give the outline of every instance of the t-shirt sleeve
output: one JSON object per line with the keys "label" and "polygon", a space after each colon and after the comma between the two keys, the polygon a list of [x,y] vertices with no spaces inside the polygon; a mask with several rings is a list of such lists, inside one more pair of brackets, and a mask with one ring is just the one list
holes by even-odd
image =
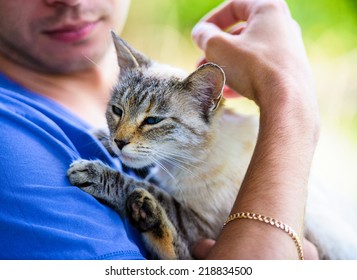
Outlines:
{"label": "t-shirt sleeve", "polygon": [[[0,173],[1,177],[0,196],[0,259],[143,259],[143,252],[138,234],[126,221],[115,212],[78,188],[70,185],[66,175],[67,169],[73,160],[83,157],[83,153],[79,151],[72,139],[58,125],[37,111],[12,101],[7,103],[0,99]],[[101,150],[100,146],[94,143],[95,140],[80,135],[82,131],[73,131],[79,142],[82,137],[84,149],[92,141],[92,147],[86,148]]]}

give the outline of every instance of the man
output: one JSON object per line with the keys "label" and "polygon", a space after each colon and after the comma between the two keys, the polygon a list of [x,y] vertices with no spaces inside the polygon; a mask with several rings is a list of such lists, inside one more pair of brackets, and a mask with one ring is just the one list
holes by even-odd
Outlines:
{"label": "man", "polygon": [[89,133],[92,127],[99,127],[105,124],[104,111],[110,88],[117,74],[116,58],[109,35],[109,30],[114,27],[118,30],[122,28],[129,5],[129,1],[46,1],[42,0],[30,1],[12,1],[0,0],[0,66],[2,74],[0,78],[1,90],[1,136],[2,158],[1,171],[2,176],[0,225],[1,229],[0,258],[4,259],[77,259],[144,258],[136,242],[136,236],[124,220],[111,210],[101,205],[78,189],[70,185],[66,177],[66,172],[70,163],[77,158],[98,158],[113,166],[116,164]]}
{"label": "man", "polygon": [[[52,0],[14,1],[0,0],[0,134],[1,160],[0,171],[2,182],[0,190],[0,259],[142,259],[145,255],[136,231],[132,229],[125,219],[69,183],[65,173],[74,159],[99,159],[116,168],[121,167],[90,134],[91,129],[105,125],[104,112],[110,89],[118,74],[115,55],[109,34],[110,28],[120,32],[128,10],[129,0]],[[261,136],[241,193],[238,199],[240,207],[265,211],[284,220],[301,233],[305,200],[306,182],[311,159],[316,142],[317,117],[309,112],[316,112],[310,79],[299,34],[292,33],[290,38],[298,42],[299,50],[284,38],[291,28],[292,21],[283,1],[252,1],[236,0],[207,20],[213,24],[196,29],[194,36],[209,60],[226,63],[228,82],[232,88],[257,102],[262,112]],[[237,222],[228,225],[211,251],[212,258],[297,258],[297,253],[291,240],[282,233],[265,227]],[[231,10],[243,12],[237,19],[247,20],[250,14],[253,19],[242,29],[234,30],[231,38],[220,30],[235,22],[225,16]],[[256,252],[249,256],[249,250],[241,244],[257,243],[247,236],[261,236],[263,231],[272,245],[262,250],[258,241]],[[271,32],[277,28],[275,45],[269,47],[271,42],[263,41],[266,53],[257,47],[257,40],[263,34],[262,27]],[[228,60],[243,52],[235,40],[241,36],[247,44],[246,56],[241,65]],[[233,243],[236,249],[225,255],[228,241]],[[281,206],[273,203],[281,197],[292,205],[285,203]],[[297,122],[296,115],[306,117],[309,121]],[[278,145],[272,132],[277,132],[282,145]],[[297,135],[302,143],[291,148]],[[278,239],[282,249],[272,250],[274,246]],[[280,29],[273,25],[275,18],[277,23],[284,25]],[[280,66],[292,72],[285,75]],[[283,42],[285,48],[274,48]],[[298,96],[296,82],[301,86]],[[258,190],[263,181],[266,188]],[[241,238],[233,236],[239,231]],[[279,50],[281,57],[274,56]],[[273,24],[267,28],[267,22]],[[292,60],[284,62],[286,57]],[[296,159],[300,165],[296,168]],[[304,67],[295,69],[296,65]],[[235,207],[234,211],[243,209]]]}

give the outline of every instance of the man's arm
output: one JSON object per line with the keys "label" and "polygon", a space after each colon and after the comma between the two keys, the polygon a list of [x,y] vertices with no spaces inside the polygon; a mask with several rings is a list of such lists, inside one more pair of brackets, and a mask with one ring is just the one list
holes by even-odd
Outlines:
{"label": "man's arm", "polygon": [[[289,225],[302,237],[303,221],[309,173],[311,163],[319,132],[319,121],[313,83],[299,28],[292,18],[284,1],[273,1],[265,0],[257,1],[237,0],[226,3],[203,20],[193,31],[193,36],[196,42],[205,53],[206,59],[222,66],[226,72],[228,85],[241,94],[255,101],[260,109],[260,128],[256,148],[232,212],[253,212],[273,217]],[[255,221],[239,219],[231,222],[225,227],[209,254],[209,258],[218,259],[289,259],[298,258],[297,250],[290,236],[278,229]],[[245,22],[233,28],[231,33],[222,31],[240,21]]]}

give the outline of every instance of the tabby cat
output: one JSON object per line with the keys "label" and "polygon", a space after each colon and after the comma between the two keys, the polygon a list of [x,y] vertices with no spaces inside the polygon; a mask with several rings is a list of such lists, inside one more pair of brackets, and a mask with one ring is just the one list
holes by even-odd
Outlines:
{"label": "tabby cat", "polygon": [[[192,259],[190,248],[199,240],[205,238],[216,238],[232,207],[252,154],[257,136],[258,122],[256,117],[244,117],[223,107],[222,92],[225,82],[225,75],[220,67],[211,63],[203,65],[189,75],[179,70],[156,63],[134,49],[113,33],[120,71],[119,79],[107,108],[106,116],[110,133],[109,140],[110,147],[125,165],[135,169],[156,165],[156,173],[146,180],[138,180],[110,168],[99,161],[78,160],[73,163],[68,171],[70,182],[109,205],[120,214],[129,218],[132,224],[141,231],[147,248],[157,259]],[[351,255],[350,250],[336,250],[336,245],[328,247],[323,243],[330,244],[343,238],[330,236],[325,225],[320,230],[318,219],[307,230],[309,236],[319,247],[320,255],[325,258],[352,258],[357,256],[357,250]],[[328,238],[320,244],[318,239],[320,234]]]}

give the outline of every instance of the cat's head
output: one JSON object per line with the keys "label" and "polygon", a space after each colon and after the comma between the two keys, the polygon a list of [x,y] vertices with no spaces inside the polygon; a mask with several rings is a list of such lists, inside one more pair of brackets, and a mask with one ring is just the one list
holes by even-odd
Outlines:
{"label": "cat's head", "polygon": [[134,49],[113,32],[113,37],[116,49],[120,71],[118,82],[113,91],[106,113],[113,149],[125,165],[135,168],[141,168],[155,163],[166,165],[170,163],[174,165],[181,165],[185,162],[194,162],[199,153],[206,153],[205,148],[209,145],[213,120],[222,97],[222,91],[225,81],[225,75],[220,67],[211,63],[203,65],[189,75],[183,74],[181,70],[175,69],[156,63]]}

